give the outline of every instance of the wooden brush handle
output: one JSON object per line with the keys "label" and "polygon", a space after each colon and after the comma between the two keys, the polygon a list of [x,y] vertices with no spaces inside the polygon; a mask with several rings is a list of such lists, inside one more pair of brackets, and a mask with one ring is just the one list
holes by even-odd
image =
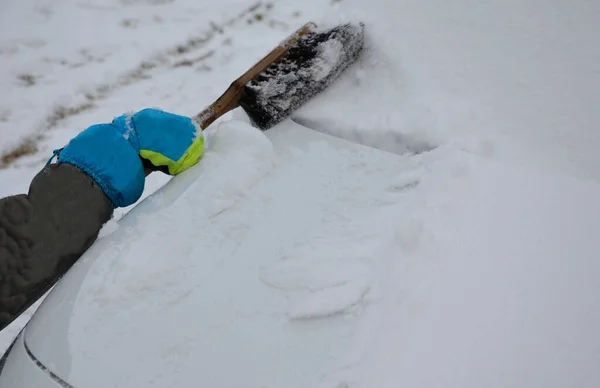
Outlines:
{"label": "wooden brush handle", "polygon": [[[226,113],[238,107],[241,94],[245,85],[265,70],[272,64],[278,60],[302,37],[310,32],[316,25],[310,21],[303,26],[287,38],[246,72],[233,82],[229,87],[216,101],[192,118],[198,123],[202,130],[205,129],[217,119]],[[144,163],[144,170],[146,177],[158,169],[148,163]]]}
{"label": "wooden brush handle", "polygon": [[239,100],[244,87],[248,82],[255,78],[272,64],[278,60],[303,36],[309,33],[316,25],[310,21],[303,26],[281,43],[267,55],[232,83],[226,91],[214,102],[193,118],[200,126],[203,130],[220,117],[231,110],[239,106]]}

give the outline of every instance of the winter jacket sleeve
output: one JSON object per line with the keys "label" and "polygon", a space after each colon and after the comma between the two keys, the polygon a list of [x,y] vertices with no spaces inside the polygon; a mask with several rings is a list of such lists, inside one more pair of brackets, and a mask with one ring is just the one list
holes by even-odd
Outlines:
{"label": "winter jacket sleeve", "polygon": [[0,331],[9,324],[53,286],[94,242],[103,224],[109,220],[113,213],[113,204],[94,180],[75,166],[66,163],[48,165],[36,175],[30,186],[28,194],[16,195],[0,199]]}

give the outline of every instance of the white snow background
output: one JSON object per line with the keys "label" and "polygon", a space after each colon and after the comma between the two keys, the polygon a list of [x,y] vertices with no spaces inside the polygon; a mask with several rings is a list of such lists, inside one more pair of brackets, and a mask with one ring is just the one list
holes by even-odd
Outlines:
{"label": "white snow background", "polygon": [[[191,116],[215,99],[238,76],[288,34],[308,20],[331,24],[347,20],[363,20],[367,26],[365,55],[338,82],[293,115],[294,122],[337,136],[405,156],[407,165],[390,184],[389,195],[410,190],[402,206],[386,207],[390,198],[372,198],[385,209],[385,223],[369,219],[357,237],[355,227],[335,230],[315,244],[324,255],[340,246],[377,260],[378,268],[334,266],[321,274],[329,284],[335,277],[356,279],[297,305],[289,312],[293,320],[328,314],[360,299],[368,306],[365,335],[357,339],[345,379],[351,387],[443,386],[454,387],[600,387],[600,237],[600,109],[600,44],[600,3],[582,0],[560,1],[383,0],[261,1],[129,0],[4,0],[0,6],[0,154],[6,155],[20,147],[27,154],[0,167],[0,196],[22,193],[54,150],[90,124],[109,121],[123,112],[153,106]],[[4,349],[32,314],[35,306],[0,334],[0,349]],[[274,268],[275,276],[265,278],[293,283],[306,268]],[[157,190],[169,178],[152,173],[144,197]],[[244,118],[239,111],[220,119]],[[386,229],[390,219],[398,220],[393,230]],[[119,209],[117,219],[129,209]],[[295,254],[315,247],[302,247]]]}

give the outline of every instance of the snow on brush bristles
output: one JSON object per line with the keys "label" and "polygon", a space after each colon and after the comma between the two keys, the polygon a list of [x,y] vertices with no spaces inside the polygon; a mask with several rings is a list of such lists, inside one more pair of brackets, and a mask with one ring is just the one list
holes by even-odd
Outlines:
{"label": "snow on brush bristles", "polygon": [[364,39],[364,25],[360,23],[347,23],[322,32],[311,32],[299,40],[282,59],[270,66],[254,80],[247,83],[240,104],[251,118],[254,123],[264,130],[269,128],[281,121],[311,98],[326,88],[338,78],[344,70],[356,60],[362,51]]}

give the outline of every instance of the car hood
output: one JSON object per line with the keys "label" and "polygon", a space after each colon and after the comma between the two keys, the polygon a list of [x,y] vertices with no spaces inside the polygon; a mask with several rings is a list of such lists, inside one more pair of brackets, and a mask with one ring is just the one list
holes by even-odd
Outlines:
{"label": "car hood", "polygon": [[34,356],[49,369],[74,387],[181,387],[185,386],[306,387],[331,380],[337,384],[358,355],[354,350],[368,322],[364,319],[365,301],[376,286],[370,282],[370,275],[380,264],[380,253],[393,246],[398,218],[389,213],[390,207],[402,201],[403,192],[417,186],[402,174],[412,166],[408,158],[361,146],[312,131],[289,120],[264,134],[246,123],[234,121],[219,126],[213,145],[200,164],[169,181],[165,186],[140,203],[117,223],[106,225],[105,236],[98,240],[52,291],[26,328],[26,341]]}

